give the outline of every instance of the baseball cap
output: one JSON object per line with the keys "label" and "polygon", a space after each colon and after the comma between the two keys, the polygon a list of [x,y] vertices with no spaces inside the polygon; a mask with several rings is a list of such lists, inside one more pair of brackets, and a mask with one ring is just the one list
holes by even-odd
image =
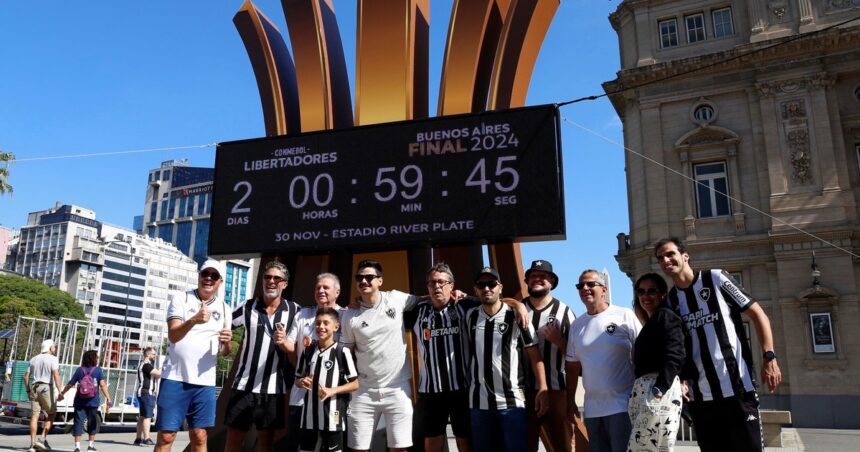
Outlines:
{"label": "baseball cap", "polygon": [[475,277],[475,281],[478,281],[482,276],[487,275],[492,276],[495,280],[499,281],[500,277],[498,271],[491,267],[483,267]]}
{"label": "baseball cap", "polygon": [[200,266],[199,271],[202,271],[206,269],[215,269],[223,278],[224,272],[225,274],[222,263],[216,260],[212,259],[208,259]]}
{"label": "baseball cap", "polygon": [[49,351],[51,347],[55,345],[53,340],[51,339],[47,339],[41,342],[41,353],[45,353]]}

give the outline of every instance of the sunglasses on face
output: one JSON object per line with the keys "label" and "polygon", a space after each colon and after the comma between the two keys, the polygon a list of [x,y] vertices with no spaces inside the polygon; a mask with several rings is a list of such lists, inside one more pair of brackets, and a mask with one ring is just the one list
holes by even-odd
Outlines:
{"label": "sunglasses on face", "polygon": [[487,289],[492,289],[496,288],[499,284],[499,282],[494,280],[492,281],[475,282],[475,287],[482,290]]}
{"label": "sunglasses on face", "polygon": [[276,283],[279,283],[285,281],[285,279],[279,276],[275,275],[263,275],[263,279],[266,281],[272,280]]}
{"label": "sunglasses on face", "polygon": [[221,276],[217,271],[212,271],[204,270],[199,273],[200,277],[205,279],[206,278],[210,278],[213,280],[220,280]]}
{"label": "sunglasses on face", "polygon": [[597,286],[603,287],[603,284],[600,283],[596,281],[585,281],[587,282],[577,283],[575,286],[577,290],[581,290],[586,287],[591,288],[593,288]]}
{"label": "sunglasses on face", "polygon": [[652,288],[647,289],[639,288],[636,289],[636,294],[639,296],[646,296],[644,295],[652,296],[656,296],[660,293],[657,288]]}
{"label": "sunglasses on face", "polygon": [[355,281],[359,283],[363,281],[367,281],[369,283],[373,281],[374,279],[379,278],[379,276],[374,274],[357,274],[354,276],[355,280]]}

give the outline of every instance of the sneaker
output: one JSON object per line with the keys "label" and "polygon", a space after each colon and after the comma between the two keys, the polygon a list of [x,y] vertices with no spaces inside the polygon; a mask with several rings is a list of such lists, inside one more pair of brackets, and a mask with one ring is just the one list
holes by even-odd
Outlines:
{"label": "sneaker", "polygon": [[75,447],[74,452],[81,452],[80,449],[81,448],[76,448]]}
{"label": "sneaker", "polygon": [[31,449],[42,450],[47,450],[45,445],[39,440],[37,438],[31,445]]}
{"label": "sneaker", "polygon": [[31,445],[29,449],[28,448],[28,452],[36,452],[36,449],[34,445]]}
{"label": "sneaker", "polygon": [[43,438],[42,441],[41,441],[44,446],[44,450],[49,451],[53,450],[52,449],[46,438]]}
{"label": "sneaker", "polygon": [[134,446],[141,446],[143,441],[141,438],[136,438],[133,443]]}
{"label": "sneaker", "polygon": [[143,440],[140,445],[146,447],[151,446],[155,446],[155,443],[150,439],[152,438],[148,438],[144,440]]}
{"label": "sneaker", "polygon": [[93,445],[89,445],[87,451],[90,452],[97,452],[97,448]]}

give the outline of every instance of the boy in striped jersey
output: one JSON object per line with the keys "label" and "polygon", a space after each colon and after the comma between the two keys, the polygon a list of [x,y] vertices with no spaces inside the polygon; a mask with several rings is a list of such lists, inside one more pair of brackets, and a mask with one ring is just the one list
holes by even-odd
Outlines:
{"label": "boy in striped jersey", "polygon": [[527,421],[525,395],[525,374],[522,358],[527,356],[538,383],[536,387],[535,408],[539,417],[545,415],[548,405],[544,368],[531,325],[524,330],[516,323],[514,310],[500,300],[502,288],[498,271],[485,266],[476,277],[475,292],[481,301],[481,306],[471,309],[466,316],[466,325],[469,342],[471,382],[469,393],[472,425],[472,447],[474,451],[502,451],[519,452],[527,450]]}
{"label": "boy in striped jersey", "polygon": [[528,450],[534,452],[538,450],[539,431],[543,430],[546,439],[554,452],[570,452],[572,448],[573,430],[567,415],[571,404],[575,404],[575,391],[568,391],[565,373],[565,358],[570,327],[575,317],[569,307],[553,296],[551,291],[558,286],[559,278],[553,271],[551,262],[537,259],[525,273],[525,280],[529,295],[523,301],[529,313],[529,322],[537,334],[538,349],[546,372],[545,380],[549,392],[547,413],[542,417],[537,416],[532,404],[538,383],[533,373],[527,368],[527,389],[526,394],[528,421]]}
{"label": "boy in striped jersey", "polygon": [[313,342],[302,354],[296,371],[297,385],[306,391],[301,420],[301,451],[314,451],[319,443],[319,450],[333,452],[343,450],[343,438],[349,394],[358,388],[358,374],[349,349],[334,341],[334,335],[340,328],[338,311],[328,307],[322,307],[316,312],[315,329],[318,340]]}
{"label": "boy in striped jersey", "polygon": [[694,272],[689,263],[690,258],[681,240],[673,237],[660,240],[655,245],[655,255],[664,274],[673,280],[674,286],[669,292],[666,302],[684,321],[688,334],[686,340],[687,361],[696,368],[697,377],[683,387],[701,451],[763,451],[763,447],[759,404],[754,377],[752,355],[745,333],[741,313],[746,314],[754,324],[763,352],[762,380],[772,393],[781,381],[781,373],[776,361],[769,319],[761,307],[725,272],[717,269]]}
{"label": "boy in striped jersey", "polygon": [[226,450],[241,450],[243,441],[252,423],[257,427],[257,451],[272,451],[274,432],[285,427],[285,399],[290,389],[294,372],[285,353],[277,346],[278,336],[291,327],[298,310],[298,305],[281,297],[282,291],[287,287],[289,274],[285,265],[276,261],[267,263],[263,276],[263,297],[251,299],[237,306],[232,315],[232,327],[245,326],[245,332],[237,358],[237,368],[224,422],[228,428]]}
{"label": "boy in striped jersey", "polygon": [[[340,312],[337,302],[341,289],[338,277],[331,273],[320,273],[316,278],[314,293],[316,307],[303,307],[297,315],[292,327],[286,334],[276,334],[276,343],[287,353],[290,360],[295,363],[313,341],[317,340],[315,329],[316,316],[318,308],[332,308]],[[299,450],[300,440],[301,417],[306,391],[298,385],[294,385],[289,395],[288,431],[285,452],[295,452]],[[335,340],[339,340],[339,334],[335,332]]]}

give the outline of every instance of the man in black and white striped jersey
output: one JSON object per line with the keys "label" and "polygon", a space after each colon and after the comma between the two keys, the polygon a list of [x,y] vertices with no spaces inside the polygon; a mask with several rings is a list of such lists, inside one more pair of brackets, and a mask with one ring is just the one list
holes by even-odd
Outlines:
{"label": "man in black and white striped jersey", "polygon": [[527,448],[527,419],[524,389],[526,380],[523,358],[527,357],[538,382],[535,399],[535,408],[539,417],[544,415],[548,406],[544,367],[538,351],[533,329],[530,324],[524,330],[516,323],[514,310],[500,300],[502,286],[498,272],[494,268],[486,267],[481,269],[475,281],[475,293],[481,300],[481,306],[470,310],[466,317],[466,325],[469,341],[471,383],[469,392],[472,426],[472,447],[474,451],[500,451],[521,452]]}
{"label": "man in black and white striped jersey", "polygon": [[284,428],[285,422],[285,405],[295,373],[294,368],[288,361],[286,354],[276,343],[276,335],[284,335],[291,327],[299,308],[297,304],[282,298],[281,294],[288,284],[289,273],[285,265],[276,261],[268,262],[262,277],[264,286],[262,299],[256,298],[248,300],[233,311],[232,320],[233,329],[244,325],[245,331],[238,355],[237,371],[234,378],[233,391],[228,402],[225,424],[228,428],[226,450],[241,450],[244,439],[252,423],[257,426],[257,451],[271,451],[274,431]]}
{"label": "man in black and white striped jersey", "polygon": [[666,301],[683,319],[688,333],[686,341],[687,359],[695,368],[696,375],[685,392],[699,445],[702,451],[763,451],[763,447],[759,404],[754,377],[752,355],[745,333],[741,313],[745,314],[754,324],[763,352],[762,380],[771,392],[781,383],[781,375],[774,352],[773,339],[769,319],[763,310],[726,272],[716,269],[694,272],[689,263],[690,257],[679,238],[666,238],[655,243],[655,255],[663,272],[674,281],[674,286],[669,292]]}
{"label": "man in black and white striped jersey", "polygon": [[571,404],[575,404],[575,390],[568,391],[565,373],[565,358],[570,325],[576,317],[568,306],[552,296],[552,291],[559,284],[559,278],[553,271],[551,262],[544,260],[535,260],[524,274],[529,296],[522,301],[529,313],[529,320],[537,335],[538,348],[546,371],[545,379],[549,395],[549,404],[546,414],[539,418],[533,408],[533,401],[537,384],[534,374],[527,368],[527,389],[526,394],[528,421],[528,451],[534,452],[538,451],[538,440],[539,432],[542,428],[552,448],[555,452],[569,452],[572,448],[573,429],[567,415]]}

